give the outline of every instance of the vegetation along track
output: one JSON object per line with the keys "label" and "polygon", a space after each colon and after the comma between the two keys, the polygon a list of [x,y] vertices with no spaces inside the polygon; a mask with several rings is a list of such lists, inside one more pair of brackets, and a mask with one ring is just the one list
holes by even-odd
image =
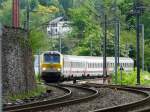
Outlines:
{"label": "vegetation along track", "polygon": [[31,102],[26,104],[13,106],[10,106],[3,109],[5,111],[11,112],[12,111],[13,112],[21,110],[19,111],[23,110],[22,111],[24,110],[22,109],[29,108],[31,107],[31,108],[38,105],[44,105],[57,102],[62,100],[71,96],[72,92],[71,90],[65,87],[60,86],[55,84],[51,84],[51,86],[49,83],[49,86],[59,89],[65,92],[62,96],[57,97],[50,99],[49,99],[42,101]]}
{"label": "vegetation along track", "polygon": [[90,84],[86,84],[86,86],[91,87],[89,86],[94,87],[98,87],[96,88],[100,87],[115,88],[122,90],[124,90],[136,93],[137,94],[141,94],[145,96],[143,99],[133,102],[124,104],[111,107],[104,108],[95,110],[92,112],[150,112],[150,88],[144,87],[136,87],[126,86],[122,85],[124,86],[116,85],[110,85],[96,84],[92,83]]}
{"label": "vegetation along track", "polygon": [[[4,109],[4,111],[13,112],[28,112],[32,111],[31,112],[46,110],[53,108],[55,108],[59,106],[63,106],[73,104],[78,103],[89,100],[96,97],[97,95],[98,97],[98,91],[96,90],[83,87],[76,86],[74,85],[75,86],[71,85],[66,85],[63,84],[59,85],[56,86],[60,87],[66,88],[69,90],[66,90],[70,92],[68,93],[72,93],[71,96],[72,97],[66,98],[67,97],[59,98],[60,99],[62,100],[58,100],[58,98],[52,100],[43,101],[34,103],[31,103],[26,106],[21,106],[18,108],[14,108]],[[85,94],[83,95],[74,95],[77,93],[80,93],[81,90],[81,93],[85,92]],[[72,91],[73,89],[77,89],[76,92],[76,93],[74,93],[70,90],[72,87]],[[52,84],[47,84],[50,85]],[[53,85],[55,86],[57,85]]]}

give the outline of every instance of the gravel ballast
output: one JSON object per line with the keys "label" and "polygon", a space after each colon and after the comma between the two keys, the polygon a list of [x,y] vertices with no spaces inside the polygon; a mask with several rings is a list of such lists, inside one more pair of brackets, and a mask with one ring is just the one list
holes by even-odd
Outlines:
{"label": "gravel ballast", "polygon": [[64,90],[57,88],[58,87],[49,86],[48,89],[49,90],[51,91],[49,93],[45,92],[44,91],[41,95],[37,96],[24,99],[16,99],[16,101],[10,101],[6,103],[3,103],[4,108],[5,107],[10,106],[20,105],[29,103],[34,102],[43,101],[41,100],[45,101],[43,100],[49,100],[62,96],[66,94]]}
{"label": "gravel ballast", "polygon": [[125,104],[130,102],[134,102],[144,98],[144,96],[137,94],[125,91],[115,89],[105,88],[95,88],[98,89],[100,94],[99,95],[99,96],[92,100],[87,102],[85,102],[78,104],[70,105],[62,107],[59,107],[55,109],[51,110],[43,111],[46,112],[85,112],[92,111],[98,109],[109,107],[115,106],[118,105]]}

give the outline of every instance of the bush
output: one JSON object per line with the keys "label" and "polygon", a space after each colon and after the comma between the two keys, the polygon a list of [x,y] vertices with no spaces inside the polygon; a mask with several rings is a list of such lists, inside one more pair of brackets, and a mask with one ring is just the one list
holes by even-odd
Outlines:
{"label": "bush", "polygon": [[[128,73],[124,71],[122,71],[122,82],[121,80],[121,72],[119,69],[118,73],[118,77],[117,84],[121,84],[122,83],[122,85],[136,85],[137,83],[137,74],[136,70],[131,72],[128,72]],[[145,71],[143,72],[141,72],[140,77],[141,86],[142,85],[146,85],[150,86],[150,73]],[[115,74],[112,74],[112,83],[115,83]]]}
{"label": "bush", "polygon": [[26,92],[19,93],[14,95],[9,95],[9,100],[11,101],[15,101],[17,99],[23,99],[27,98],[41,95],[43,92],[46,92],[46,87],[41,85],[38,85],[37,88],[34,89],[34,90]]}

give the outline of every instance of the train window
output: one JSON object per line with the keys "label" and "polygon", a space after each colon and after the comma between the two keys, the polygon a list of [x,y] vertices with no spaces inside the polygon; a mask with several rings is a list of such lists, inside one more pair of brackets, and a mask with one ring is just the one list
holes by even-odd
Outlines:
{"label": "train window", "polygon": [[60,61],[60,55],[58,54],[44,54],[44,58],[45,62],[54,63],[59,63]]}

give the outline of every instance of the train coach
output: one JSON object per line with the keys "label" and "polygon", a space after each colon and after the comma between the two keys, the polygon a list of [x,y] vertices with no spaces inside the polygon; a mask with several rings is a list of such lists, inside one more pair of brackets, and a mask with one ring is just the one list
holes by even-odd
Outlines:
{"label": "train coach", "polygon": [[[83,78],[92,77],[101,77],[103,74],[103,57],[85,56],[79,56],[67,55],[63,55],[57,51],[49,51],[42,53],[40,56],[40,67],[41,77],[44,81],[49,82],[54,82],[59,81],[63,79]],[[120,64],[123,68],[124,70],[128,72],[133,70],[134,62],[131,58],[121,57],[119,59]],[[107,71],[108,75],[109,75],[114,72],[115,62],[114,64],[115,60],[114,57],[107,57],[107,64],[106,62],[107,67]]]}

